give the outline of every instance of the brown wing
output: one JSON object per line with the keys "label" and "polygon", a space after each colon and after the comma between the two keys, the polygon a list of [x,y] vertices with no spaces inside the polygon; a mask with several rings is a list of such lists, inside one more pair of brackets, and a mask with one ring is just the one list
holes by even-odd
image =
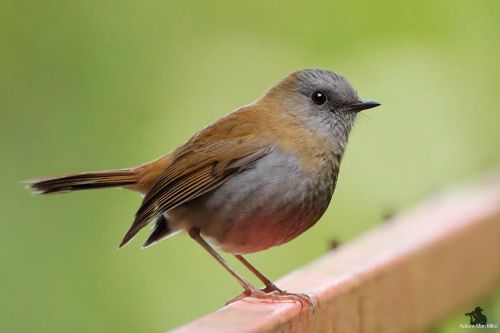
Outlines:
{"label": "brown wing", "polygon": [[251,166],[260,158],[268,154],[273,149],[269,147],[255,147],[255,145],[246,145],[234,140],[220,140],[210,144],[198,141],[192,141],[178,151],[174,160],[158,178],[148,192],[136,214],[134,222],[122,241],[120,247],[127,243],[144,227],[152,220],[167,211],[204,194],[220,186],[237,173]]}

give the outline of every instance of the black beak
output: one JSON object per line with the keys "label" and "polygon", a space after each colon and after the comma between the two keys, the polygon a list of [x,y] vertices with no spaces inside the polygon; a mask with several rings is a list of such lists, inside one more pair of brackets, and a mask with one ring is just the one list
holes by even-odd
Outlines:
{"label": "black beak", "polygon": [[364,110],[373,108],[382,105],[378,102],[374,101],[360,101],[357,103],[355,103],[348,106],[348,107],[350,110],[358,112]]}

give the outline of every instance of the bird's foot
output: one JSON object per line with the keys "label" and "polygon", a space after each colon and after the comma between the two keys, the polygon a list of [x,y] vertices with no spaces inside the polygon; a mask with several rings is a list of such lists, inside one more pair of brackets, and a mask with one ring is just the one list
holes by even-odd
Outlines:
{"label": "bird's foot", "polygon": [[228,301],[225,305],[247,298],[252,298],[272,303],[275,302],[298,302],[301,306],[301,308],[308,307],[313,308],[313,304],[309,295],[302,293],[291,293],[280,289],[275,286],[269,286],[263,289],[254,289],[246,290],[241,294]]}

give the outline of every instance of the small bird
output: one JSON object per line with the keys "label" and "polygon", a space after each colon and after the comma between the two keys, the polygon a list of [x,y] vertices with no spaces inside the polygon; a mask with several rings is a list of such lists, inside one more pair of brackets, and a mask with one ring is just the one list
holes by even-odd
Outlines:
{"label": "small bird", "polygon": [[[306,69],[292,73],[274,85],[254,103],[240,108],[203,129],[178,148],[164,156],[136,167],[117,170],[74,174],[25,181],[35,194],[61,193],[82,190],[120,187],[138,192],[144,197],[131,226],[119,246],[125,245],[142,229],[154,221],[152,229],[144,248],[184,230],[227,270],[243,286],[244,292],[229,302],[249,297],[270,301],[297,301],[304,305],[311,304],[308,295],[287,292],[280,289],[241,255],[260,251],[289,242],[314,225],[324,213],[330,203],[337,181],[341,161],[358,112],[379,106],[378,102],[361,100],[352,86],[343,76],[325,69]],[[232,254],[263,282],[265,288],[257,289],[229,266],[212,246]]]}

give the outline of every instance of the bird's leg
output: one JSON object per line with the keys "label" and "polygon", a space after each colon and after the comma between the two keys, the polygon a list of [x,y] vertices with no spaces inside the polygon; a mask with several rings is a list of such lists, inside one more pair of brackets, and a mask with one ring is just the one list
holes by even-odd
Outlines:
{"label": "bird's leg", "polygon": [[[260,274],[258,275],[267,281],[262,280],[266,285],[266,289],[262,290],[257,289],[234,270],[227,263],[201,236],[199,228],[193,228],[189,230],[189,235],[195,240],[234,277],[235,277],[244,289],[244,292],[240,295],[228,301],[227,304],[243,299],[247,297],[252,297],[261,300],[272,301],[288,301],[299,302],[302,307],[312,306],[312,303],[308,295],[302,294],[298,294],[288,293],[277,288],[271,281],[266,278],[241,256],[241,259],[237,257],[247,267],[255,274]],[[267,291],[268,287],[273,290]]]}
{"label": "bird's leg", "polygon": [[263,290],[265,292],[271,292],[275,291],[279,292],[283,292],[282,290],[278,288],[275,284],[266,277],[259,271],[241,255],[235,255],[236,258],[246,267],[263,283],[264,283],[265,287]]}
{"label": "bird's leg", "polygon": [[[266,288],[259,290],[267,295],[271,295],[275,297],[275,299],[290,300],[299,302],[303,306],[313,306],[309,295],[302,293],[290,293],[279,288],[270,280],[266,277],[250,263],[241,255],[235,255],[235,257],[257,277],[265,286]],[[240,297],[244,296],[242,294]]]}
{"label": "bird's leg", "polygon": [[193,228],[189,230],[189,235],[195,240],[216,260],[235,278],[236,278],[241,285],[244,289],[244,293],[250,295],[254,289],[256,288],[247,281],[233,269],[226,262],[200,235],[200,230],[197,228]]}

